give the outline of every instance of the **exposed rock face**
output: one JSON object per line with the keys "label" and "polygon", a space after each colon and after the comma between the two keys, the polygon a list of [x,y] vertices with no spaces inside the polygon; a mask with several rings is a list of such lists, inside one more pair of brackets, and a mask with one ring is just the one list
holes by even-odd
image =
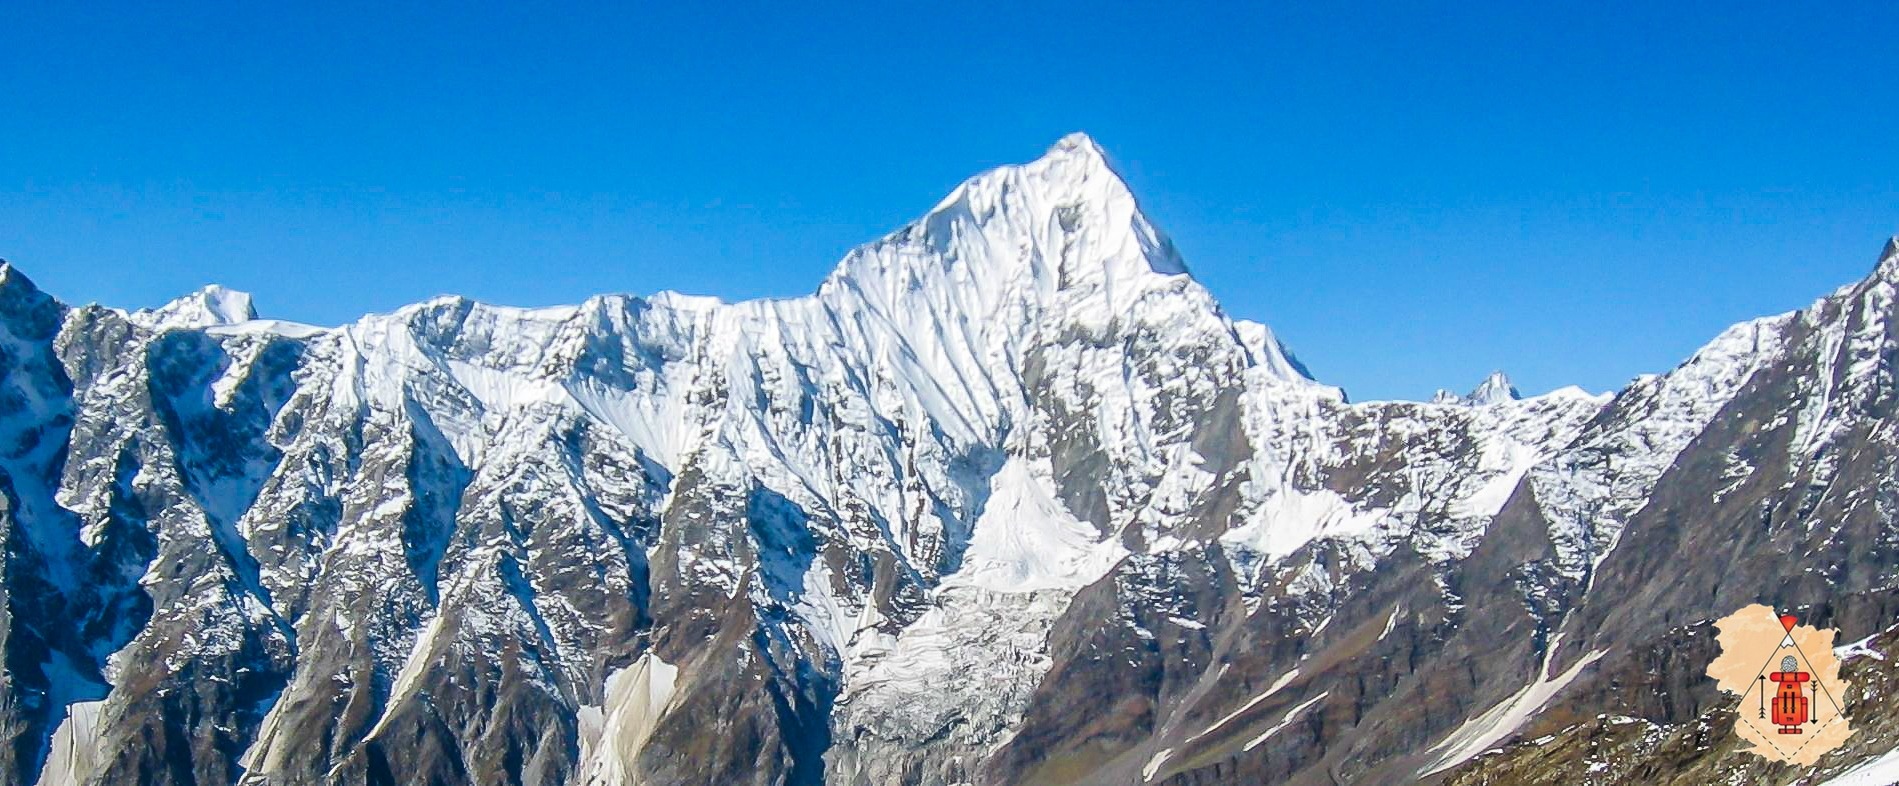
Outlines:
{"label": "exposed rock face", "polygon": [[[1700,624],[1752,601],[1770,602],[1858,638],[1889,627],[1895,614],[1893,300],[1899,257],[1806,311],[1736,325],[1679,368],[1607,397],[1567,390],[1525,399],[1499,373],[1465,397],[1355,404],[1313,380],[1264,326],[1228,319],[1147,219],[1093,142],[1077,134],[1034,163],[977,176],[913,224],[856,251],[809,298],[732,304],[682,296],[600,297],[571,308],[518,310],[445,297],[329,330],[258,318],[247,296],[213,287],[151,312],[64,306],[0,266],[0,720],[4,782],[63,784],[1168,784],[1496,782],[1593,776],[1596,751],[1615,750],[1612,772],[1756,773],[1693,736],[1723,699],[1699,678],[1711,645]],[[1832,771],[1891,746],[1881,704],[1862,700],[1867,737],[1822,766]],[[1881,661],[1863,656],[1851,681],[1882,690]]]}

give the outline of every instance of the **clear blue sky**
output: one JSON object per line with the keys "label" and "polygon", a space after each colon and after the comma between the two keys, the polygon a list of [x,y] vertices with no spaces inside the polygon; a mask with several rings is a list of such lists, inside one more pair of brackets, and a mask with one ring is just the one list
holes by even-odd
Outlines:
{"label": "clear blue sky", "polygon": [[1066,131],[1086,130],[1107,148],[1148,209],[1231,313],[1271,323],[1319,377],[1364,398],[1428,396],[1436,386],[1466,388],[1499,367],[1529,393],[1571,383],[1612,390],[1636,373],[1666,370],[1730,322],[1796,307],[1867,273],[1885,237],[1899,231],[1899,4],[1764,4],[1404,3],[1395,8],[967,3],[865,10],[821,3],[649,4],[530,9],[515,4],[393,5],[238,3],[190,8],[23,3],[0,4],[0,252],[64,300],[148,307],[212,281],[253,292],[266,315],[332,325],[447,291],[522,306],[576,301],[594,292],[674,289],[735,299],[809,292],[843,253],[922,212],[968,174],[1035,156]]}

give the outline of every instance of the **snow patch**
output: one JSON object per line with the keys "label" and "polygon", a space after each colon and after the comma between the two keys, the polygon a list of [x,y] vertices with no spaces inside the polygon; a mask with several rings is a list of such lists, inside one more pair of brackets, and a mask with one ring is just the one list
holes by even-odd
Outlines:
{"label": "snow patch", "polygon": [[1173,754],[1173,748],[1166,748],[1156,753],[1143,768],[1142,772],[1144,781],[1152,780],[1158,771]]}
{"label": "snow patch", "polygon": [[646,653],[630,666],[617,670],[607,678],[605,700],[601,707],[583,706],[580,710],[580,764],[578,782],[587,786],[634,786],[638,783],[636,761],[645,744],[670,706],[675,692],[678,668],[651,653]]}
{"label": "snow patch", "polygon": [[1545,703],[1579,676],[1583,669],[1602,657],[1607,650],[1592,650],[1560,675],[1550,676],[1551,661],[1559,649],[1563,635],[1559,633],[1551,642],[1544,656],[1537,678],[1514,695],[1464,724],[1432,750],[1441,752],[1439,758],[1418,773],[1420,777],[1443,771],[1481,753],[1507,737],[1542,708]]}
{"label": "snow patch", "polygon": [[445,618],[438,612],[417,635],[411,650],[398,674],[378,721],[366,735],[364,739],[373,739],[387,724],[395,709],[405,702],[415,693],[419,679],[428,665],[435,647],[435,641],[443,630]]}
{"label": "snow patch", "polygon": [[1288,488],[1268,500],[1257,517],[1223,535],[1221,541],[1264,553],[1272,562],[1284,558],[1310,542],[1323,538],[1348,538],[1372,532],[1388,515],[1382,510],[1361,511],[1339,494],[1326,489],[1307,491]]}
{"label": "snow patch", "polygon": [[1899,782],[1899,749],[1894,749],[1880,756],[1849,769],[1816,786],[1888,786]]}
{"label": "snow patch", "polygon": [[1886,655],[1870,647],[1870,641],[1882,634],[1875,634],[1860,640],[1835,648],[1835,654],[1837,658],[1843,661],[1848,659],[1860,657],[1870,657],[1881,661],[1886,660]]}
{"label": "snow patch", "polygon": [[1208,726],[1192,739],[1197,739],[1215,731],[1268,698],[1276,694],[1295,679],[1300,673],[1300,668],[1295,668],[1279,678],[1264,692],[1254,697],[1238,709],[1231,712]]}
{"label": "snow patch", "polygon": [[213,326],[204,330],[208,335],[219,336],[243,336],[266,335],[278,336],[291,339],[308,339],[328,333],[332,329],[301,323],[275,319],[251,319],[232,323]]}
{"label": "snow patch", "polygon": [[1127,553],[1116,539],[1103,539],[1094,527],[1075,518],[1022,459],[1010,458],[991,481],[991,494],[980,518],[975,523],[961,569],[943,582],[945,586],[966,585],[997,592],[1019,593],[1053,589],[1076,590],[1102,577]]}
{"label": "snow patch", "polygon": [[1278,723],[1250,741],[1244,747],[1243,751],[1250,751],[1262,744],[1292,723],[1304,710],[1328,696],[1330,691],[1326,691],[1288,710]]}
{"label": "snow patch", "polygon": [[66,716],[60,723],[53,734],[49,753],[37,782],[43,786],[80,786],[89,782],[92,775],[105,757],[99,732],[99,720],[106,701],[98,700],[73,703],[68,706]]}

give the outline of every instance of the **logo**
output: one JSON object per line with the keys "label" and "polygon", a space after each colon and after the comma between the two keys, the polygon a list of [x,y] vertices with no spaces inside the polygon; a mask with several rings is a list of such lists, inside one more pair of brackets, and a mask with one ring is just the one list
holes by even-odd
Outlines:
{"label": "logo", "polygon": [[1722,654],[1708,666],[1707,673],[1724,692],[1738,695],[1735,726],[1736,735],[1754,746],[1747,751],[1775,761],[1801,765],[1814,764],[1822,755],[1841,746],[1853,734],[1841,700],[1848,685],[1839,679],[1840,664],[1832,647],[1838,631],[1802,625],[1794,614],[1777,615],[1768,606],[1750,605],[1716,622]]}

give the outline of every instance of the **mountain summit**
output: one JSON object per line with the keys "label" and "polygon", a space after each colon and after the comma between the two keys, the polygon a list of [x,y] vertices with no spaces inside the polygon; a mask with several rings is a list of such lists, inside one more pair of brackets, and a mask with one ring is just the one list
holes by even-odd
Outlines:
{"label": "mountain summit", "polygon": [[1469,393],[1461,396],[1450,391],[1439,389],[1431,401],[1440,404],[1459,404],[1473,406],[1484,406],[1518,400],[1522,397],[1508,377],[1502,371],[1494,371]]}
{"label": "mountain summit", "polygon": [[256,319],[257,315],[250,294],[231,290],[217,285],[210,285],[158,308],[136,312],[134,318],[156,328],[201,328],[229,325]]}
{"label": "mountain summit", "polygon": [[[1873,696],[1850,705],[1866,742],[1816,770],[1793,772],[1734,755],[1708,716],[1730,706],[1699,675],[1714,647],[1706,622],[1760,601],[1843,631],[1864,654],[1897,644],[1895,513],[1893,286],[1878,274],[1798,312],[1734,325],[1676,368],[1600,398],[1568,390],[1524,399],[1500,373],[1454,403],[1352,402],[1311,379],[1263,325],[1229,319],[1145,215],[1092,139],[1071,134],[1034,162],[978,174],[910,225],[850,253],[809,297],[727,304],[688,296],[598,297],[572,307],[516,310],[447,296],[327,330],[256,318],[248,296],[212,287],[148,312],[65,306],[0,266],[0,518],[1,722],[16,744],[0,747],[6,781],[45,784],[717,784],[878,786],[1622,781],[1661,773],[1689,782],[1780,782],[1827,774],[1892,746],[1899,720]],[[1849,682],[1875,686],[1895,678],[1883,657],[1846,655]]]}
{"label": "mountain summit", "polygon": [[1475,405],[1486,405],[1518,400],[1523,398],[1506,375],[1501,370],[1492,373],[1464,398]]}

